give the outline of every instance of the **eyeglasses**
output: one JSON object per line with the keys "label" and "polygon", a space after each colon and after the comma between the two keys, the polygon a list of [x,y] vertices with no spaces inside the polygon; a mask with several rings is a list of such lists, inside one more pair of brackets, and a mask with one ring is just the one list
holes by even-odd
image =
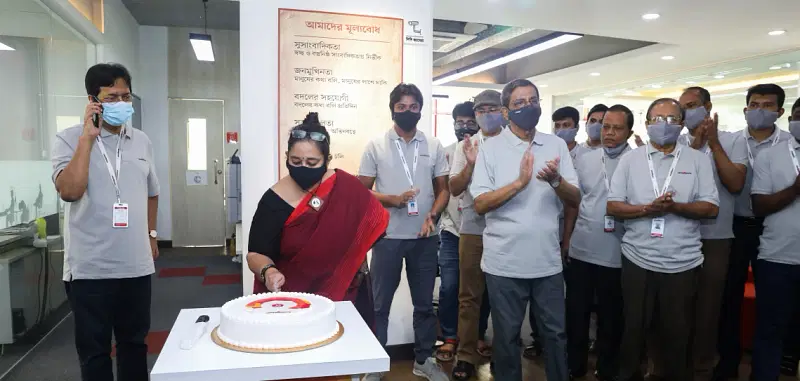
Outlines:
{"label": "eyeglasses", "polygon": [[108,103],[121,102],[119,101],[126,102],[131,102],[132,100],[132,96],[130,93],[128,94],[119,95],[113,94],[105,96],[101,99],[102,103]]}
{"label": "eyeglasses", "polygon": [[472,128],[477,127],[477,123],[474,121],[468,121],[466,122],[462,121],[458,121],[453,124],[458,128]]}
{"label": "eyeglasses", "polygon": [[296,129],[291,131],[290,136],[295,139],[304,139],[308,138],[315,141],[320,142],[324,142],[328,139],[323,133],[317,132],[309,132],[305,130],[300,129]]}
{"label": "eyeglasses", "polygon": [[498,107],[490,107],[488,108],[479,108],[475,110],[475,112],[477,115],[481,115],[491,113],[496,113],[500,111],[500,108]]}
{"label": "eyeglasses", "polygon": [[518,99],[512,103],[512,106],[516,109],[524,107],[530,105],[538,105],[541,101],[536,97],[527,100],[523,99]]}
{"label": "eyeglasses", "polygon": [[679,116],[674,116],[670,115],[666,116],[658,115],[652,117],[648,119],[648,124],[653,124],[665,122],[668,124],[679,124],[682,122],[682,118]]}

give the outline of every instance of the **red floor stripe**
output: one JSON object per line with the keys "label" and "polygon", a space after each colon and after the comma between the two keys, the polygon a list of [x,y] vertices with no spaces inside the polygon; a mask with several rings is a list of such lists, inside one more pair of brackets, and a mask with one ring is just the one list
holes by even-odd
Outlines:
{"label": "red floor stripe", "polygon": [[206,267],[187,267],[185,268],[164,268],[159,271],[158,277],[162,278],[171,277],[200,277],[205,276]]}
{"label": "red floor stripe", "polygon": [[[169,331],[151,331],[146,338],[146,343],[148,346],[148,354],[159,354],[163,348],[169,334]],[[112,348],[111,357],[116,357],[116,344]]]}
{"label": "red floor stripe", "polygon": [[224,285],[237,284],[242,282],[242,274],[223,274],[221,275],[209,275],[204,277],[202,284],[203,286],[212,285]]}

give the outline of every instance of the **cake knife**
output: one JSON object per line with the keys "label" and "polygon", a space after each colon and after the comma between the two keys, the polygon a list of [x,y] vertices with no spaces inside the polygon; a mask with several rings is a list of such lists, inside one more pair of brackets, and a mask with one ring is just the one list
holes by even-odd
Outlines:
{"label": "cake knife", "polygon": [[207,324],[210,319],[208,315],[200,315],[197,319],[194,325],[194,331],[192,335],[188,337],[181,341],[180,348],[184,350],[191,350],[196,343],[205,333]]}

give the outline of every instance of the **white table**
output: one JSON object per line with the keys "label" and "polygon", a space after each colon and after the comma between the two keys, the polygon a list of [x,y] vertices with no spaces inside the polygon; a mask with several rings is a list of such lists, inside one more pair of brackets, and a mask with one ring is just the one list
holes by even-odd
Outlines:
{"label": "white table", "polygon": [[[210,338],[210,331],[219,324],[220,308],[188,309],[181,310],[151,373],[151,381],[217,381],[221,380],[240,381],[254,381],[350,375],[356,381],[361,373],[386,372],[390,367],[390,359],[351,302],[336,302],[336,318],[344,326],[344,335],[334,343],[315,349],[299,352],[283,354],[255,354],[233,351],[217,346]],[[179,346],[182,338],[192,334],[194,321],[201,315],[208,315],[210,319],[206,333],[191,350],[182,350]]]}

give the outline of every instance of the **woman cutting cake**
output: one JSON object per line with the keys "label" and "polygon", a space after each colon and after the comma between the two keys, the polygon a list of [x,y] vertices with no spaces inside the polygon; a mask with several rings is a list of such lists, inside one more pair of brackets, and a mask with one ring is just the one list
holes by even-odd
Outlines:
{"label": "woman cutting cake", "polygon": [[313,293],[324,296],[334,301],[352,301],[370,327],[374,320],[371,291],[367,274],[366,253],[384,233],[389,221],[388,213],[380,203],[355,177],[341,170],[330,170],[330,135],[320,123],[316,113],[309,113],[302,124],[292,128],[288,142],[287,163],[289,175],[281,179],[262,196],[252,221],[249,240],[248,266],[255,276],[254,292],[281,291]]}

